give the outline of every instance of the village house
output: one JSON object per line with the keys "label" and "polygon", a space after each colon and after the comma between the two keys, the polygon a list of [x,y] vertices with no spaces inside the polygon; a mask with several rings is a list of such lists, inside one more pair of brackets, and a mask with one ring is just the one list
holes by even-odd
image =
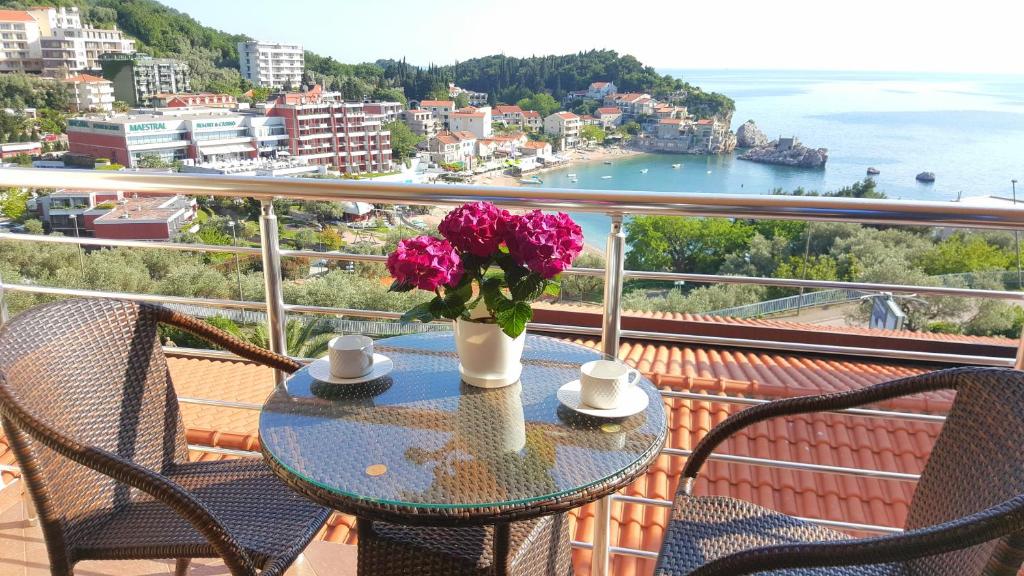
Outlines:
{"label": "village house", "polygon": [[437,164],[449,164],[460,163],[467,167],[471,164],[476,152],[477,139],[474,134],[464,131],[457,132],[441,132],[429,141],[430,160]]}
{"label": "village house", "polygon": [[449,127],[452,132],[466,131],[471,133],[477,138],[487,138],[491,136],[492,132],[492,111],[490,107],[485,106],[480,108],[475,108],[471,106],[457,110],[450,115]]}
{"label": "village house", "polygon": [[512,124],[521,126],[524,122],[524,112],[519,106],[511,105],[498,105],[493,108],[492,117],[493,122],[500,123],[506,125]]}
{"label": "village house", "polygon": [[421,109],[430,111],[438,122],[440,126],[446,129],[450,128],[450,117],[455,109],[455,102],[450,100],[446,101],[440,100],[424,100],[419,103]]}
{"label": "village house", "polygon": [[601,127],[607,130],[621,125],[622,121],[622,111],[617,107],[603,107],[599,108],[595,111],[595,115],[598,120]]}
{"label": "village house", "polygon": [[574,148],[579,145],[580,137],[581,120],[579,116],[570,112],[563,111],[554,113],[545,118],[544,123],[544,132],[558,137],[558,150],[564,150],[570,148]]}
{"label": "village house", "polygon": [[[517,149],[521,146],[527,143],[528,139],[525,133],[519,132],[508,134],[498,134],[489,138],[478,140],[481,146],[485,144],[492,148],[492,155],[495,154],[507,156],[514,156]],[[480,156],[485,156],[481,152]]]}
{"label": "village house", "polygon": [[402,119],[414,134],[425,136],[429,138],[433,137],[437,132],[438,122],[431,111],[423,109],[404,110],[401,115]]}
{"label": "village house", "polygon": [[488,94],[485,92],[477,92],[459,87],[453,83],[449,83],[448,86],[449,97],[453,99],[457,98],[459,95],[464,94],[467,96],[468,102],[471,106],[482,106],[487,104],[488,100]]}
{"label": "village house", "polygon": [[586,97],[594,100],[603,101],[606,96],[617,93],[617,88],[613,82],[592,82],[586,92]]}
{"label": "village house", "polygon": [[597,126],[601,126],[600,120],[591,115],[580,115],[581,125],[585,126],[590,125]]}
{"label": "village house", "polygon": [[525,157],[533,156],[545,162],[553,159],[553,151],[550,143],[539,141],[527,141],[518,148],[519,154]]}
{"label": "village house", "polygon": [[682,137],[681,129],[682,129],[684,122],[682,119],[676,118],[664,118],[658,121],[656,136],[660,139],[677,139]]}
{"label": "village house", "polygon": [[543,129],[543,119],[538,111],[523,111],[524,127],[526,130],[539,131]]}
{"label": "village house", "polygon": [[648,114],[652,114],[657,103],[649,94],[637,93],[623,93],[621,94],[613,94],[605,97],[604,102],[604,106],[613,106],[618,107],[624,116],[634,118],[641,115]]}

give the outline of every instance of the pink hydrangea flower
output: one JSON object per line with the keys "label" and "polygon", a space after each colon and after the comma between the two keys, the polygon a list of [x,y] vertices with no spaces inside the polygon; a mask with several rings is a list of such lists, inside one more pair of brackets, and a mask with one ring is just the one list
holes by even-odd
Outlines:
{"label": "pink hydrangea flower", "polygon": [[443,286],[454,286],[460,281],[464,273],[460,257],[454,248],[448,241],[425,235],[402,240],[396,250],[389,255],[386,264],[391,275],[401,283],[432,292]]}
{"label": "pink hydrangea flower", "polygon": [[501,233],[504,227],[504,222],[510,218],[509,213],[488,202],[476,202],[464,205],[448,213],[438,227],[439,232],[460,251],[480,257],[487,257],[495,254],[503,239]]}
{"label": "pink hydrangea flower", "polygon": [[583,237],[581,228],[566,213],[546,214],[537,209],[523,215],[510,218],[505,225],[504,238],[510,254],[517,263],[525,266],[547,280],[567,269],[583,248]]}

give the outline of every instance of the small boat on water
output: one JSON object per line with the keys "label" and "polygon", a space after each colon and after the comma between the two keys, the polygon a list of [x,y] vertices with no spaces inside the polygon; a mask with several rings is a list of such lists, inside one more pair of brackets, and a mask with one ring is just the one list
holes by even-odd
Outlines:
{"label": "small boat on water", "polygon": [[577,178],[577,174],[575,173],[570,173],[566,175],[571,179],[573,179]]}
{"label": "small boat on water", "polygon": [[648,171],[648,169],[646,168],[642,169],[641,168],[641,173],[644,174],[646,174]]}
{"label": "small boat on water", "polygon": [[518,181],[522,184],[543,184],[543,181],[538,177],[534,176],[529,178],[523,178]]}
{"label": "small boat on water", "polygon": [[606,176],[601,176],[602,179],[612,179],[612,176],[610,175],[604,175]]}
{"label": "small boat on water", "polygon": [[578,179],[576,177],[572,177],[568,180],[572,183],[578,183]]}
{"label": "small boat on water", "polygon": [[880,170],[874,167],[870,167],[866,170],[867,175],[876,175],[880,174]]}
{"label": "small boat on water", "polygon": [[613,163],[609,160],[607,160],[603,162],[605,163],[603,164],[607,165],[611,165]]}
{"label": "small boat on water", "polygon": [[713,171],[709,170],[708,169],[707,174],[712,174],[712,172]]}
{"label": "small boat on water", "polygon": [[674,163],[670,166],[672,166],[672,168],[677,169],[681,167],[683,165],[680,163]]}

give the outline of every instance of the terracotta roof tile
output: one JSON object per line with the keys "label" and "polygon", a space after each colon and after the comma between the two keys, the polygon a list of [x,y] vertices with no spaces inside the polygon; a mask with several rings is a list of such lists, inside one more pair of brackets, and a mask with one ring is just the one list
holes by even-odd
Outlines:
{"label": "terracotta roof tile", "polygon": [[35,20],[27,11],[19,10],[0,10],[0,21],[7,22],[35,22]]}

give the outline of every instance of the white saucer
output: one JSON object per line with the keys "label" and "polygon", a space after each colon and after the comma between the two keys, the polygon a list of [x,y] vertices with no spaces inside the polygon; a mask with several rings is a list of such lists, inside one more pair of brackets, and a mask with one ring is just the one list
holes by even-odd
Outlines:
{"label": "white saucer", "polygon": [[625,397],[618,407],[610,409],[597,409],[583,403],[580,397],[580,381],[576,379],[560,387],[556,394],[559,401],[567,407],[577,412],[594,417],[611,418],[623,418],[637,414],[645,410],[649,403],[649,398],[646,392],[638,386],[633,386],[625,393]]}
{"label": "white saucer", "polygon": [[392,371],[394,367],[393,360],[388,357],[374,352],[373,359],[373,367],[370,372],[362,376],[354,378],[339,378],[332,375],[330,371],[330,363],[328,358],[322,358],[311,362],[308,366],[309,374],[317,381],[334,384],[356,384],[368,382],[383,377]]}

